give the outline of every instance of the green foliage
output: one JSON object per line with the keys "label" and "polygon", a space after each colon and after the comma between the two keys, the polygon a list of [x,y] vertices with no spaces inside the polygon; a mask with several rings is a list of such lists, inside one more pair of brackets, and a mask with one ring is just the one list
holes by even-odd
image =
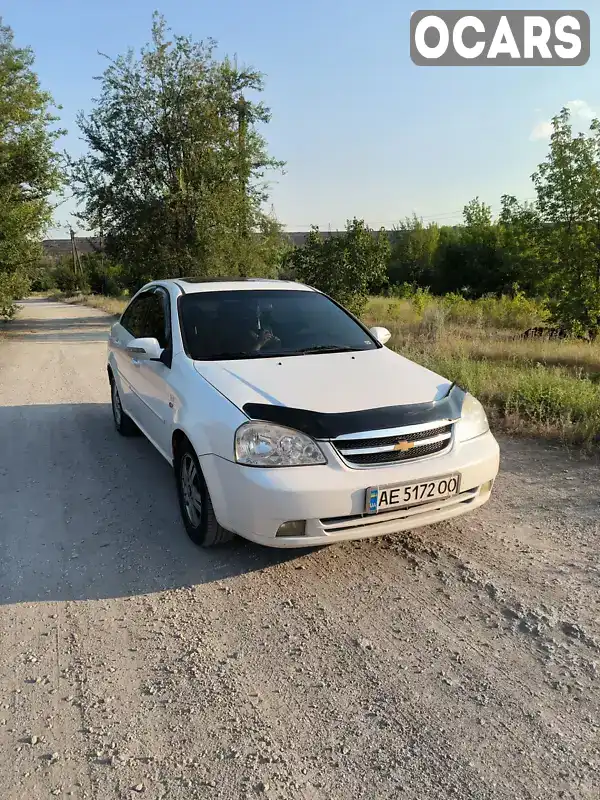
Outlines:
{"label": "green foliage", "polygon": [[410,298],[411,303],[418,317],[421,317],[426,309],[428,307],[436,303],[434,296],[425,288],[417,287]]}
{"label": "green foliage", "polygon": [[52,273],[52,277],[55,287],[60,291],[66,294],[71,294],[88,289],[87,284],[74,272],[72,264],[68,259],[62,259],[56,265]]}
{"label": "green foliage", "polygon": [[20,299],[30,291],[30,287],[29,280],[22,273],[14,272],[10,274],[6,272],[0,272],[0,319],[10,320],[17,311],[16,301]]}
{"label": "green foliage", "polygon": [[512,418],[527,423],[537,432],[556,433],[568,439],[581,442],[591,441],[600,432],[600,397],[596,382],[583,374],[574,374],[569,370],[562,367],[544,367],[540,365],[524,365],[508,362],[500,364],[494,361],[466,356],[459,356],[423,350],[413,353],[404,348],[403,353],[414,358],[428,368],[458,383],[481,400],[489,412],[502,418]]}
{"label": "green foliage", "polygon": [[[514,286],[512,294],[499,296],[489,295],[474,299],[469,299],[458,293],[436,296],[421,287],[409,287],[405,285],[403,292],[403,301],[394,302],[381,298],[374,298],[369,302],[368,312],[370,316],[377,317],[381,324],[405,323],[414,321],[442,329],[443,324],[448,323],[492,330],[522,331],[531,327],[542,325],[551,318],[551,309],[547,301],[526,296],[519,288]],[[439,313],[432,309],[440,309]]]}
{"label": "green foliage", "polygon": [[101,94],[89,116],[79,114],[78,123],[90,153],[72,163],[72,176],[75,194],[84,205],[83,220],[88,229],[104,232],[108,255],[126,266],[122,277],[131,290],[149,280],[166,277],[275,274],[279,265],[280,226],[260,210],[267,196],[265,174],[269,169],[283,166],[268,156],[264,138],[258,131],[271,119],[268,108],[246,98],[263,91],[263,75],[251,68],[241,68],[227,59],[217,60],[214,40],[194,42],[190,36],[170,36],[163,16],[153,15],[152,40],[136,58],[133,52],[110,61],[101,79]]}
{"label": "green foliage", "polygon": [[600,433],[600,394],[597,389],[600,372],[600,344],[575,341],[546,341],[513,337],[513,332],[540,323],[548,312],[544,303],[538,304],[515,289],[513,296],[491,297],[469,300],[459,295],[435,297],[424,292],[419,294],[424,308],[420,317],[415,318],[415,309],[411,301],[377,297],[371,298],[363,318],[368,325],[384,325],[393,331],[389,346],[407,357],[464,386],[482,401],[495,422],[503,421],[510,427],[578,442],[592,442]]}
{"label": "green foliage", "polygon": [[553,130],[548,156],[532,176],[537,195],[537,203],[541,221],[541,239],[550,268],[549,289],[555,299],[555,315],[566,327],[595,334],[600,330],[600,120],[594,119],[591,124],[589,137],[583,133],[573,136],[569,110],[564,108],[552,121]]}
{"label": "green foliage", "polygon": [[[0,306],[3,317],[12,316],[12,302],[27,282],[27,273],[38,261],[41,254],[39,240],[51,217],[50,195],[61,187],[61,176],[58,154],[54,151],[54,144],[62,132],[52,128],[57,118],[50,113],[52,97],[40,88],[38,77],[32,68],[34,59],[30,48],[16,48],[12,30],[3,24],[0,17]],[[11,274],[21,271],[25,277],[11,279]]]}
{"label": "green foliage", "polygon": [[83,272],[84,280],[92,294],[99,294],[111,297],[117,297],[123,294],[125,288],[123,280],[123,271],[120,265],[114,263],[108,258],[102,254],[98,253],[91,253],[81,256],[81,263]]}
{"label": "green foliage", "polygon": [[504,258],[511,266],[511,271],[521,287],[534,294],[544,294],[548,292],[550,273],[547,254],[543,245],[543,228],[539,212],[536,205],[530,203],[520,204],[515,197],[504,195],[501,199],[502,208],[499,220],[499,246],[503,249]]}
{"label": "green foliage", "polygon": [[296,249],[291,258],[294,270],[299,280],[328,294],[355,314],[360,314],[366,305],[371,288],[381,284],[385,277],[387,264],[390,254],[390,244],[385,231],[375,233],[365,225],[364,221],[355,219],[347,222],[345,232],[323,237],[316,226],[312,229],[304,246]]}
{"label": "green foliage", "polygon": [[395,298],[402,299],[408,299],[412,297],[419,287],[418,287],[416,283],[403,282],[399,284],[390,284],[388,287],[388,295]]}
{"label": "green foliage", "polygon": [[435,275],[436,256],[440,242],[440,228],[434,223],[424,226],[422,221],[414,216],[400,223],[393,233],[391,257],[388,268],[388,276],[391,283],[397,283],[430,285]]}
{"label": "green foliage", "polygon": [[46,258],[42,258],[26,272],[30,282],[30,290],[33,292],[45,292],[56,288],[53,275],[55,263],[50,259]]}
{"label": "green foliage", "polygon": [[[422,315],[425,298],[414,293],[412,286],[427,287],[437,295],[446,295],[445,305],[451,304],[450,315],[471,316],[473,310],[486,317],[486,296],[514,295],[509,309],[503,299],[506,322],[501,322],[502,327],[509,326],[512,319],[536,316],[539,309],[527,307],[527,297],[547,296],[543,315],[577,335],[596,336],[600,331],[600,120],[591,120],[589,134],[573,135],[569,110],[565,107],[552,121],[553,132],[547,157],[532,176],[537,198],[536,203],[520,204],[515,197],[504,195],[498,221],[493,220],[490,207],[475,198],[463,208],[463,224],[454,228],[439,228],[434,223],[425,227],[419,218],[406,219],[395,233],[393,252],[388,267],[391,295],[409,297],[417,313]],[[478,306],[466,306],[465,298],[482,299]],[[521,290],[515,295],[511,289],[517,282]]]}

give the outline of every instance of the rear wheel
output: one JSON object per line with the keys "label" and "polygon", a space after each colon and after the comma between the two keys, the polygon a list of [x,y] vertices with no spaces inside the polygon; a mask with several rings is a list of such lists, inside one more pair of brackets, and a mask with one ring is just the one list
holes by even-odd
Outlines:
{"label": "rear wheel", "polygon": [[175,464],[175,473],[181,513],[186,530],[191,540],[196,544],[203,547],[218,546],[232,540],[234,535],[222,527],[217,521],[206,483],[202,474],[196,454],[189,443],[185,442],[180,447],[176,455]]}
{"label": "rear wheel", "polygon": [[124,436],[133,436],[138,434],[138,429],[134,422],[123,410],[121,400],[116,383],[112,375],[110,379],[112,409],[115,426],[118,432]]}

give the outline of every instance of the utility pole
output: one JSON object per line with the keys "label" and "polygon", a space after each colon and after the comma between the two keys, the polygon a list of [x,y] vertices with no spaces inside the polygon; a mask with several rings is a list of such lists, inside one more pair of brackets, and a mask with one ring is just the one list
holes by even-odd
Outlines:
{"label": "utility pole", "polygon": [[72,253],[73,268],[73,272],[76,277],[77,275],[77,269],[76,252],[74,236],[74,232],[71,226],[70,228],[70,233]]}
{"label": "utility pole", "polygon": [[73,267],[73,271],[75,276],[81,276],[82,271],[81,269],[81,265],[75,242],[75,235],[71,226],[70,229],[70,234],[72,249]]}
{"label": "utility pole", "polygon": [[244,237],[248,235],[247,226],[247,197],[246,199],[247,185],[246,148],[247,125],[246,106],[246,100],[242,95],[238,102],[238,147],[240,194],[240,234]]}
{"label": "utility pole", "polygon": [[99,229],[100,237],[100,246],[101,262],[102,272],[104,269],[104,241],[103,218],[102,211],[100,214],[100,231]]}
{"label": "utility pole", "polygon": [[239,198],[239,224],[240,248],[239,273],[240,277],[247,277],[247,265],[246,260],[247,256],[245,249],[242,245],[242,241],[248,236],[247,223],[247,203],[246,138],[247,129],[246,102],[242,94],[238,101],[237,107],[238,137],[238,160]]}

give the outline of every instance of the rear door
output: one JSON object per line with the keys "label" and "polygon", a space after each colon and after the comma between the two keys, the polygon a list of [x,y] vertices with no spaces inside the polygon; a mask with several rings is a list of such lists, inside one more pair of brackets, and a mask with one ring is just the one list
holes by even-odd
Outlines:
{"label": "rear door", "polygon": [[131,341],[144,335],[146,317],[152,292],[146,291],[134,298],[124,313],[119,323],[113,327],[111,333],[110,346],[114,356],[114,360],[117,371],[122,404],[127,413],[143,426],[142,413],[143,409],[140,399],[139,361],[131,354],[127,352],[127,347]]}

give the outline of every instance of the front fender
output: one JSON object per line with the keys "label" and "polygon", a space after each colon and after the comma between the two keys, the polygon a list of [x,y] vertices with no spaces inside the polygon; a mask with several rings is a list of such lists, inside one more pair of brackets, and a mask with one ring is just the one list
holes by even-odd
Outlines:
{"label": "front fender", "polygon": [[212,454],[230,461],[234,461],[234,437],[236,429],[249,418],[232,403],[204,380],[191,399],[182,399],[175,410],[173,421],[174,439],[178,431],[183,433],[191,443],[198,457]]}

